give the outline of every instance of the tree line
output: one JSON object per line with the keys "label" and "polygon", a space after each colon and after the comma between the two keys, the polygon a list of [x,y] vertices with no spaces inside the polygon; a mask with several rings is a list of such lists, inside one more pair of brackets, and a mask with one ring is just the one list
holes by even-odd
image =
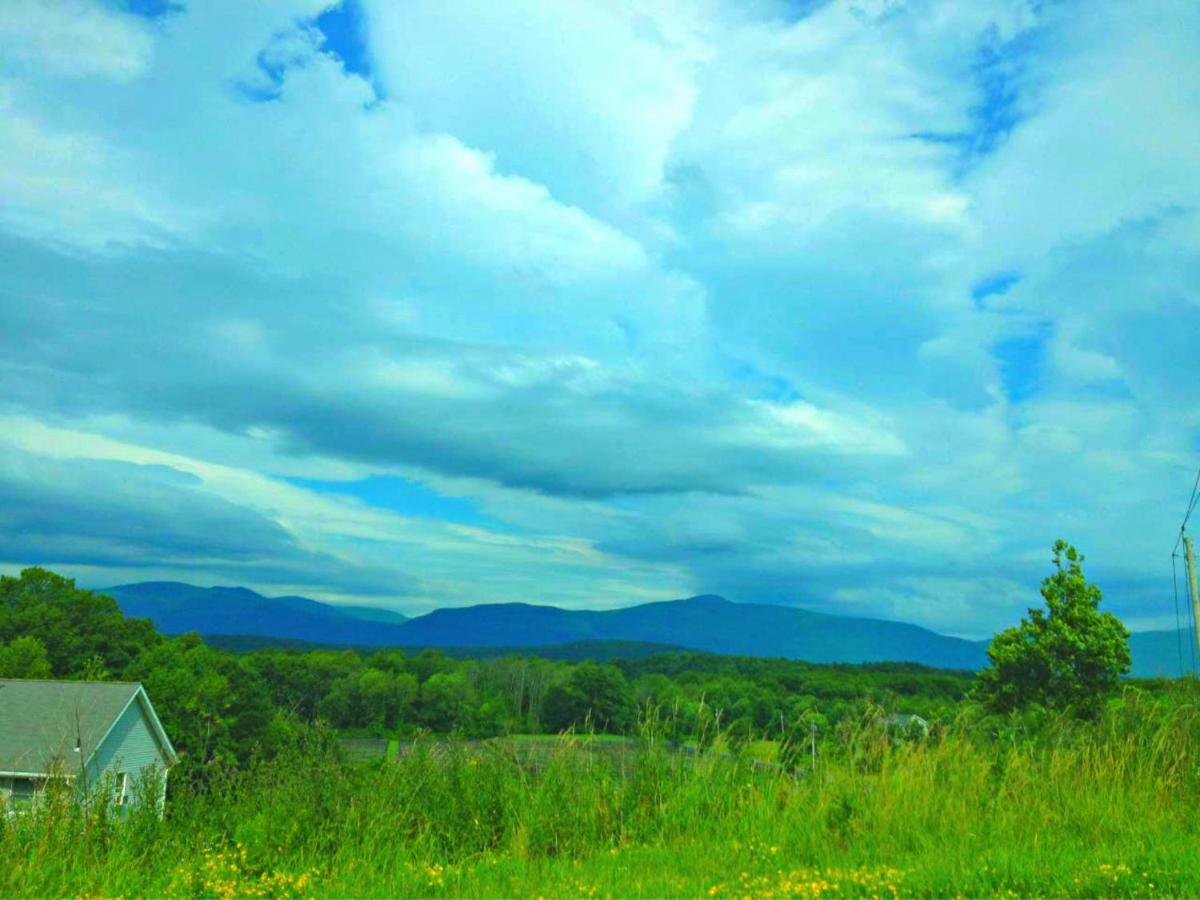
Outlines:
{"label": "tree line", "polygon": [[1099,611],[1100,591],[1082,575],[1082,555],[1061,540],[1053,548],[1054,571],[1042,584],[1043,607],[1032,608],[1019,626],[999,633],[989,649],[990,664],[978,677],[905,663],[837,665],[683,652],[604,662],[552,660],[526,653],[487,659],[456,658],[439,651],[261,648],[239,653],[210,646],[196,633],[170,637],[159,633],[149,620],[125,617],[113,598],[78,588],[72,580],[38,567],[0,578],[0,677],[134,680],[143,682],[193,777],[216,765],[236,765],[257,754],[269,755],[297,741],[299,731],[321,722],[347,735],[408,736],[423,732],[481,738],[520,733],[556,733],[576,727],[614,734],[633,734],[645,710],[658,710],[675,741],[690,741],[720,732],[733,742],[767,738],[793,744],[861,714],[865,706],[947,720],[966,699],[992,714],[1009,715],[1031,708],[1058,710],[1082,717],[1094,716],[1129,667],[1128,632],[1113,614]]}
{"label": "tree line", "polygon": [[488,659],[454,658],[440,651],[263,648],[241,653],[211,647],[198,635],[165,636],[149,620],[125,617],[113,598],[78,588],[72,580],[41,568],[29,568],[16,577],[0,577],[0,677],[125,680],[142,681],[174,742],[193,770],[276,752],[296,739],[296,730],[321,722],[344,733],[369,736],[412,735],[423,731],[479,738],[521,733],[557,733],[576,726],[614,734],[631,734],[648,705],[671,711],[675,735],[682,741],[715,729],[748,739],[758,736],[787,737],[838,722],[869,699],[928,716],[937,715],[965,697],[971,676],[906,664],[842,666],[682,652],[605,662],[548,660],[527,654]]}

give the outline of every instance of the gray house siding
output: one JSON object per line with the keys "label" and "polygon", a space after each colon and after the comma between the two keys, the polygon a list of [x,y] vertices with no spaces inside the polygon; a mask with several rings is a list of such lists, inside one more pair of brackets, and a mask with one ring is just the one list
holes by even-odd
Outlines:
{"label": "gray house siding", "polygon": [[161,806],[165,799],[166,775],[169,765],[168,758],[150,726],[146,712],[139,698],[135,697],[97,749],[89,765],[89,780],[93,784],[107,776],[114,779],[113,786],[116,791],[126,790],[128,794],[120,800],[132,800],[138,781],[149,776],[161,779],[155,793],[157,805]]}
{"label": "gray house siding", "polygon": [[155,765],[164,770],[167,766],[167,759],[149,725],[140,703],[136,698],[117,721],[96,752],[91,764],[94,776],[103,771],[127,772],[134,778],[147,767]]}

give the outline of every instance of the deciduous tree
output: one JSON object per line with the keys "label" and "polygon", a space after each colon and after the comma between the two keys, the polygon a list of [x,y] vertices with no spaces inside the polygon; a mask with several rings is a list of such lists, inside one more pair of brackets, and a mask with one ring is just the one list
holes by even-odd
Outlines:
{"label": "deciduous tree", "polygon": [[37,638],[30,636],[21,636],[14,639],[6,645],[0,642],[0,678],[40,679],[49,678],[52,672],[45,646]]}
{"label": "deciduous tree", "polygon": [[1087,581],[1082,570],[1083,556],[1071,545],[1059,539],[1053,547],[1054,572],[1042,582],[1041,592],[1046,608],[1032,607],[1020,625],[997,634],[988,649],[989,665],[979,675],[975,696],[995,712],[1009,712],[1035,705],[1071,711],[1088,717],[1096,711],[1106,695],[1114,690],[1121,675],[1129,671],[1131,663],[1127,629],[1113,613],[1098,611],[1102,597],[1100,589]]}

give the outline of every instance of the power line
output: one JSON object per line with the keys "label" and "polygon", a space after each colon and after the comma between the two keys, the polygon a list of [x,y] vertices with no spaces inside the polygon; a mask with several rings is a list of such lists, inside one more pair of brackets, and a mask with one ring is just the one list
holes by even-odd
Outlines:
{"label": "power line", "polygon": [[1200,468],[1198,468],[1196,478],[1193,487],[1174,547],[1172,552],[1173,554],[1177,551],[1190,517],[1200,501]]}

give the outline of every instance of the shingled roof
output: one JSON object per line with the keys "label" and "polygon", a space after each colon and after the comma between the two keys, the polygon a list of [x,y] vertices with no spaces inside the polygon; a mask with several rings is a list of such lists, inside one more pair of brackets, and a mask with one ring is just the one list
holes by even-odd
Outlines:
{"label": "shingled roof", "polygon": [[[57,761],[69,772],[83,763],[95,752],[118,718],[142,691],[139,683],[21,680],[0,679],[0,775],[42,775],[51,773]],[[85,758],[82,762],[75,753],[77,743]],[[161,726],[150,710],[155,727],[161,731]]]}

